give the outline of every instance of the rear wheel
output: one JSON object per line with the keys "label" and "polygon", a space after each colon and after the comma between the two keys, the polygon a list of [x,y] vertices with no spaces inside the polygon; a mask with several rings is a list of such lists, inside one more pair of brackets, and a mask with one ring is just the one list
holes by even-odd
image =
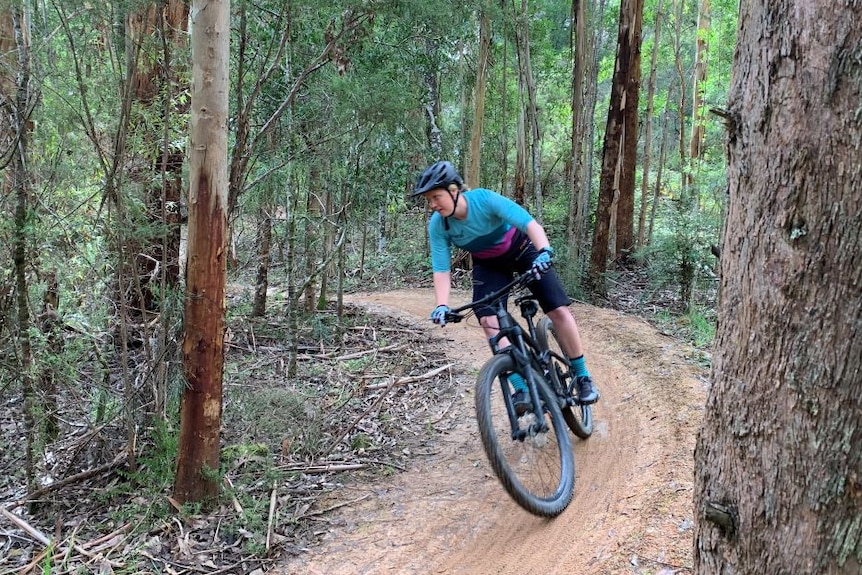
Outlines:
{"label": "rear wheel", "polygon": [[[549,317],[542,317],[539,321],[537,327],[537,338],[540,349],[552,351],[550,376],[556,390],[564,391],[566,399],[571,398],[577,399],[578,395],[568,362],[569,359],[563,351],[559,343],[556,331]],[[585,440],[591,436],[593,429],[592,406],[576,404],[572,405],[567,404],[561,408],[562,415],[567,425],[576,436]],[[565,363],[560,358],[564,358]]]}
{"label": "rear wheel", "polygon": [[511,396],[512,390],[507,378],[515,368],[514,360],[508,354],[494,355],[482,369],[477,379],[475,401],[478,425],[484,449],[494,471],[506,491],[521,507],[536,515],[550,517],[558,515],[568,506],[573,494],[575,474],[573,449],[555,395],[536,371],[531,369],[531,376],[538,384],[538,394],[544,406],[540,420],[532,410],[517,418],[517,429],[524,433],[514,439],[510,420]]}

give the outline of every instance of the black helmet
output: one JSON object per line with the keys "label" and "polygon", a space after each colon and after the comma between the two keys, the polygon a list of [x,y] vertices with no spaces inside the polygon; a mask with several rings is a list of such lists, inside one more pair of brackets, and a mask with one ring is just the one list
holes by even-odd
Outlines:
{"label": "black helmet", "polygon": [[463,186],[463,181],[451,162],[445,161],[438,161],[424,170],[417,180],[414,192],[412,196],[420,195],[437,188],[447,188],[450,184],[454,183],[461,187]]}

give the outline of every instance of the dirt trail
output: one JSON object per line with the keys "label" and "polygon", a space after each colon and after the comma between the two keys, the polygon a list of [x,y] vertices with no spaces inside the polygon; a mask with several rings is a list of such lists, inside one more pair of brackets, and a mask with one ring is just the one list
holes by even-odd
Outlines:
{"label": "dirt trail", "polygon": [[[447,346],[447,356],[439,361],[456,363],[460,393],[451,405],[443,401],[440,417],[451,425],[409,470],[371,485],[351,487],[346,499],[368,498],[333,515],[322,545],[286,563],[277,573],[285,575],[441,574],[453,575],[662,574],[691,572],[693,447],[705,400],[706,372],[694,362],[695,352],[681,342],[663,335],[638,318],[577,303],[571,307],[580,325],[588,364],[603,397],[594,409],[595,429],[589,441],[573,438],[577,475],[574,500],[563,514],[551,521],[535,517],[519,508],[500,487],[482,451],[473,414],[473,378],[489,355],[482,331],[474,321],[432,330]],[[430,290],[409,290],[351,296],[349,300],[382,311],[399,311],[425,321],[433,296]],[[468,302],[469,293],[455,292],[453,303]]]}

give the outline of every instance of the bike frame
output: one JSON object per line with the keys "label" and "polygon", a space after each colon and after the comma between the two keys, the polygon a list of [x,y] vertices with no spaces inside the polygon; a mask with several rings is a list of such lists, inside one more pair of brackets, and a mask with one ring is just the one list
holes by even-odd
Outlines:
{"label": "bike frame", "polygon": [[[551,368],[551,352],[540,352],[537,340],[534,318],[538,311],[537,301],[532,294],[520,296],[514,300],[528,326],[527,332],[508,310],[506,304],[506,298],[513,288],[520,284],[526,285],[533,272],[528,272],[518,276],[501,289],[476,301],[452,310],[447,315],[447,319],[460,322],[460,312],[483,306],[493,307],[498,321],[499,332],[487,340],[493,355],[508,354],[512,356],[518,372],[525,377],[538,424],[535,429],[529,430],[521,429],[508,387],[509,383],[501,379],[501,387],[512,431],[512,439],[522,440],[532,432],[548,432],[548,426],[543,415],[538,390],[539,383],[533,380],[533,375],[537,372],[546,376]],[[508,340],[509,346],[501,347],[500,342],[504,339]],[[553,391],[553,382],[546,377]]]}

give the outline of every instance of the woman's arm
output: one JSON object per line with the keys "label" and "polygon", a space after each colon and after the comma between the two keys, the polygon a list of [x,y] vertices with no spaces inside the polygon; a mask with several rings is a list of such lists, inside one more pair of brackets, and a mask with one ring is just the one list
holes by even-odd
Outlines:
{"label": "woman's arm", "polygon": [[543,227],[536,220],[532,220],[527,226],[526,233],[537,250],[540,250],[551,246]]}
{"label": "woman's arm", "polygon": [[448,271],[444,272],[433,272],[433,280],[436,303],[436,305],[448,305],[451,285],[451,273]]}

